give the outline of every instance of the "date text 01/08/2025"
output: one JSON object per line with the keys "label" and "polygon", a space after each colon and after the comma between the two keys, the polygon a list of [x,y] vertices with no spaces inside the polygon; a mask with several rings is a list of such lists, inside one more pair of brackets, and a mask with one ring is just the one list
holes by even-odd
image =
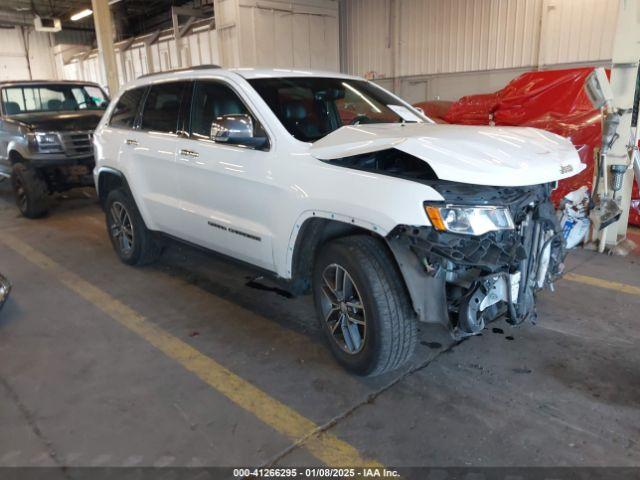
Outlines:
{"label": "date text 01/08/2025", "polygon": [[246,478],[250,477],[263,478],[390,478],[399,477],[399,473],[395,470],[384,468],[306,468],[302,469],[298,468],[241,468],[233,470],[233,476],[236,478]]}

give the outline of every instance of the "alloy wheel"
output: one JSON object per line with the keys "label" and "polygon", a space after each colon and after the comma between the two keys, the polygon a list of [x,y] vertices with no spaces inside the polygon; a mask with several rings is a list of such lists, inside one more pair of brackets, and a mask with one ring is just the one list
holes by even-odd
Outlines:
{"label": "alloy wheel", "polygon": [[340,348],[349,354],[357,354],[364,348],[367,331],[366,313],[361,296],[353,279],[344,267],[334,263],[327,266],[322,273],[322,289],[321,307],[323,318],[334,340]]}
{"label": "alloy wheel", "polygon": [[134,246],[134,232],[129,213],[124,205],[119,202],[113,202],[110,211],[110,233],[117,243],[122,254],[127,255],[131,252]]}

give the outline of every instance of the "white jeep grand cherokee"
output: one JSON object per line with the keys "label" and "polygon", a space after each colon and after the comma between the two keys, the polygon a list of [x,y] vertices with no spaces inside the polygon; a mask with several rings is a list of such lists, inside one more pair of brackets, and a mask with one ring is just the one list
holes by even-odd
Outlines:
{"label": "white jeep grand cherokee", "polygon": [[313,292],[318,317],[335,357],[347,368],[360,374],[379,374],[404,364],[414,349],[418,321],[443,324],[455,337],[476,334],[490,321],[504,314],[512,324],[535,318],[535,294],[562,272],[563,243],[549,195],[557,180],[573,176],[584,168],[572,144],[562,137],[537,129],[437,125],[401,99],[365,79],[333,73],[288,70],[224,69],[208,66],[143,77],[126,86],[111,104],[95,133],[95,182],[106,213],[108,231],[116,252],[125,263],[138,265],[152,261],[160,254],[159,239],[161,233],[235,258],[286,281],[293,293]]}

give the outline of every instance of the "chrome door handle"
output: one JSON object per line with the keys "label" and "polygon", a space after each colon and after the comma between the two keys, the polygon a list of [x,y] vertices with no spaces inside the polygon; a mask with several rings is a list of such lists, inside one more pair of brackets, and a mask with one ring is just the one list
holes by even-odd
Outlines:
{"label": "chrome door handle", "polygon": [[128,139],[124,142],[128,145],[135,146],[139,145],[138,144],[138,142],[136,140]]}
{"label": "chrome door handle", "polygon": [[199,153],[196,152],[191,150],[181,149],[180,152],[180,154],[184,156],[195,157],[199,157]]}

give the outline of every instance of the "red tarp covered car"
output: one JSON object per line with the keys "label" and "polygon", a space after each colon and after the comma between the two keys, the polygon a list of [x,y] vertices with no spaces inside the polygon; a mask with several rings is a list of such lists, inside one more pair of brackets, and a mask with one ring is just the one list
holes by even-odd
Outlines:
{"label": "red tarp covered car", "polygon": [[[567,193],[584,185],[592,188],[594,168],[594,150],[601,144],[601,112],[593,108],[582,87],[593,68],[572,69],[528,72],[511,81],[506,87],[495,93],[466,96],[451,104],[447,111],[442,111],[442,102],[437,102],[439,109],[432,108],[436,102],[423,102],[415,105],[428,112],[437,112],[437,121],[457,124],[511,126],[528,126],[543,129],[569,138],[576,147],[583,163],[587,164],[587,168],[580,174],[560,182],[559,188],[553,193],[553,199],[557,202]],[[640,225],[640,196],[635,184],[629,224]],[[625,134],[621,131],[621,137],[625,139]]]}

